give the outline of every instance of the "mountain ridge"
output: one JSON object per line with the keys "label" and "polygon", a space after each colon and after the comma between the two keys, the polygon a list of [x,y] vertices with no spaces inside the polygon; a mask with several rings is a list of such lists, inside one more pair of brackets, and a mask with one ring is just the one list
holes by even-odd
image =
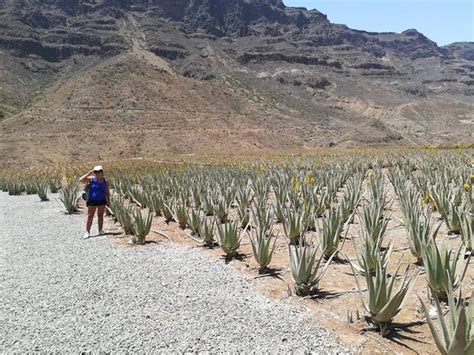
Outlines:
{"label": "mountain ridge", "polygon": [[[88,154],[94,156],[150,156],[162,152],[179,153],[220,151],[229,153],[247,150],[332,146],[458,143],[473,141],[474,43],[460,42],[441,47],[413,28],[399,34],[367,32],[332,23],[320,11],[287,7],[279,0],[228,1],[218,0],[98,0],[94,1],[36,0],[0,0],[0,63],[4,85],[0,92],[0,132],[4,138],[0,144],[3,162],[18,160],[28,162],[60,159],[62,148],[69,146],[66,159],[82,159]],[[88,147],[71,133],[80,130],[87,137],[85,125],[91,130],[104,129],[122,143],[115,147],[112,140],[103,147]],[[207,109],[209,101],[222,108],[214,113],[211,106]],[[133,142],[145,141],[137,147],[128,142],[131,133]],[[173,128],[174,120],[181,125],[184,132]],[[46,143],[48,139],[57,142],[58,148]],[[159,137],[160,143],[154,146],[152,137]],[[155,96],[143,94],[145,88]],[[195,119],[193,111],[202,116]],[[196,86],[202,95],[196,95]]]}

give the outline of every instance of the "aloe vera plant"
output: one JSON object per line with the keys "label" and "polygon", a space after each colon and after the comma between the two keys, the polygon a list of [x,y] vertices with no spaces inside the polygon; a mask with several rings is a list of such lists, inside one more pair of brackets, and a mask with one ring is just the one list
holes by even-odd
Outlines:
{"label": "aloe vera plant", "polygon": [[147,202],[148,207],[153,211],[154,211],[156,216],[160,216],[163,214],[164,204],[162,195],[160,191],[154,191],[150,193],[149,192],[146,196]]}
{"label": "aloe vera plant", "polygon": [[304,207],[303,212],[303,225],[305,230],[308,231],[316,231],[316,222],[317,214],[315,211],[314,205],[308,202]]}
{"label": "aloe vera plant", "polygon": [[60,187],[60,180],[58,179],[53,178],[48,181],[49,189],[51,192],[52,193],[57,193],[59,191]]}
{"label": "aloe vera plant", "polygon": [[202,204],[202,208],[206,216],[213,216],[214,212],[214,205],[211,196],[208,195],[210,194],[202,194],[201,197]]}
{"label": "aloe vera plant", "polygon": [[318,228],[318,232],[320,239],[321,246],[325,258],[328,259],[338,252],[341,246],[341,242],[342,240],[341,236],[344,226],[344,222],[342,214],[340,208],[332,208],[326,215],[326,216],[322,221],[322,228]]}
{"label": "aloe vera plant", "polygon": [[173,200],[169,199],[169,200],[163,203],[162,214],[163,212],[163,217],[165,218],[165,222],[168,223],[172,221],[175,221],[175,217],[173,212],[173,208],[174,204]]}
{"label": "aloe vera plant", "polygon": [[461,284],[464,278],[466,272],[469,265],[470,257],[465,261],[464,257],[466,249],[461,245],[457,250],[451,249],[445,240],[440,248],[435,241],[431,240],[423,246],[422,251],[423,264],[426,272],[429,286],[432,292],[436,294],[439,299],[447,299],[446,290],[451,289],[455,291]]}
{"label": "aloe vera plant", "polygon": [[110,205],[109,209],[111,210],[113,215],[120,224],[125,234],[129,235],[133,233],[133,211],[130,206],[125,206],[125,200],[121,197],[116,194],[111,194],[110,199]]}
{"label": "aloe vera plant", "polygon": [[140,206],[144,208],[148,208],[147,204],[148,202],[146,193],[141,185],[132,185],[128,192],[128,197],[129,195],[130,200],[136,203]]}
{"label": "aloe vera plant", "polygon": [[136,210],[133,214],[133,221],[132,225],[133,227],[133,232],[132,243],[137,244],[144,244],[147,236],[150,232],[153,219],[153,212],[149,210]]}
{"label": "aloe vera plant", "polygon": [[347,201],[349,212],[352,213],[357,207],[360,201],[362,194],[362,187],[363,175],[359,174],[354,176],[348,180],[346,185],[345,200]]}
{"label": "aloe vera plant", "polygon": [[462,209],[459,209],[459,206],[453,205],[455,204],[450,204],[447,217],[446,224],[448,228],[449,232],[453,233],[454,234],[460,234],[462,229],[461,224],[461,214],[463,213]]}
{"label": "aloe vera plant", "polygon": [[384,205],[387,199],[387,189],[386,191],[383,175],[380,170],[376,170],[369,173],[368,179],[369,185],[369,191],[371,196],[371,200],[377,204]]}
{"label": "aloe vera plant", "polygon": [[381,251],[383,237],[377,238],[379,239],[374,239],[368,236],[363,236],[363,241],[361,245],[357,246],[355,240],[353,239],[354,248],[356,251],[356,255],[357,263],[351,262],[355,269],[360,272],[364,273],[368,269],[373,277],[376,272],[377,263],[380,259],[380,261],[385,268],[387,266],[393,249],[393,243],[389,243],[388,247],[383,251]]}
{"label": "aloe vera plant", "polygon": [[8,192],[9,195],[13,196],[17,196],[22,194],[25,190],[23,184],[22,184],[18,182],[9,182],[7,186]]}
{"label": "aloe vera plant", "polygon": [[261,233],[265,234],[269,234],[273,224],[273,214],[272,209],[266,206],[264,207],[260,207],[256,206],[256,207],[252,209],[252,211],[253,219],[255,223],[257,228]]}
{"label": "aloe vera plant", "polygon": [[244,206],[245,208],[249,208],[252,201],[252,192],[249,188],[245,187],[242,187],[238,189],[236,197],[239,206]]}
{"label": "aloe vera plant", "polygon": [[381,259],[377,259],[375,276],[372,276],[372,272],[368,264],[364,263],[363,267],[368,293],[367,300],[364,300],[358,274],[352,263],[351,265],[362,302],[364,308],[367,314],[366,321],[378,327],[382,336],[388,335],[389,331],[389,327],[392,322],[394,317],[400,312],[413,288],[418,276],[418,272],[411,276],[409,276],[407,268],[396,292],[395,289],[395,281],[399,276],[400,262],[395,273],[389,277],[386,266]]}
{"label": "aloe vera plant", "polygon": [[459,214],[458,207],[461,203],[461,189],[450,184],[439,184],[431,186],[430,191],[430,195],[434,202],[437,210],[441,215],[447,226],[449,231],[453,233],[458,233],[461,231],[460,218]]}
{"label": "aloe vera plant", "polygon": [[417,263],[422,265],[423,261],[422,256],[423,246],[433,240],[435,240],[441,225],[434,227],[431,221],[431,213],[423,213],[419,207],[418,208],[414,208],[410,211],[405,223],[408,233],[409,248],[413,256],[417,258]]}
{"label": "aloe vera plant", "polygon": [[283,223],[285,220],[285,212],[286,210],[284,206],[286,205],[277,199],[275,205],[274,209],[275,217],[277,223]]}
{"label": "aloe vera plant", "polygon": [[199,234],[199,229],[201,225],[201,219],[199,214],[200,213],[195,210],[194,209],[187,213],[187,224],[191,230],[192,234],[195,235]]}
{"label": "aloe vera plant", "polygon": [[49,189],[48,183],[43,181],[40,181],[36,183],[36,190],[39,197],[41,201],[49,201],[48,194],[48,187]]}
{"label": "aloe vera plant", "polygon": [[434,342],[439,351],[443,355],[456,355],[463,354],[470,355],[474,354],[474,293],[471,297],[468,305],[462,298],[461,293],[456,302],[453,290],[447,290],[449,310],[448,319],[446,322],[438,296],[434,295],[434,299],[438,316],[439,331],[437,330],[433,320],[429,317],[429,311],[427,307],[418,295],[418,297],[424,310],[426,317]]}
{"label": "aloe vera plant", "polygon": [[253,254],[255,259],[259,265],[259,272],[262,273],[266,271],[271,262],[273,254],[276,244],[276,238],[271,230],[266,230],[263,228],[256,228],[250,236]]}
{"label": "aloe vera plant", "polygon": [[262,201],[267,199],[268,194],[270,190],[270,186],[268,180],[264,178],[258,178],[254,180],[252,180],[252,188],[254,192],[255,198]]}
{"label": "aloe vera plant", "polygon": [[30,195],[37,194],[37,185],[35,182],[31,181],[32,182],[26,182],[22,185],[24,185],[24,189],[27,195]]}
{"label": "aloe vera plant", "polygon": [[231,257],[236,254],[241,242],[241,236],[239,232],[239,225],[237,221],[231,222],[230,221],[223,224],[217,224],[219,238],[218,239],[219,244],[222,249],[227,256],[227,257]]}
{"label": "aloe vera plant", "polygon": [[225,200],[224,199],[220,199],[217,204],[214,205],[213,209],[221,224],[225,223],[228,219],[228,206]]}
{"label": "aloe vera plant", "polygon": [[429,197],[433,200],[435,207],[436,211],[440,213],[443,219],[447,220],[447,215],[450,203],[449,199],[448,188],[447,188],[439,184],[437,185],[433,185],[429,187]]}
{"label": "aloe vera plant", "polygon": [[231,186],[221,187],[221,196],[223,197],[226,206],[231,206],[233,203],[236,197],[236,191],[234,187],[235,186],[229,185]]}
{"label": "aloe vera plant", "polygon": [[191,189],[191,193],[193,201],[194,207],[198,209],[199,208],[200,208],[202,204],[201,197],[201,191],[197,186],[193,186]]}
{"label": "aloe vera plant", "polygon": [[459,213],[460,217],[461,235],[462,240],[466,250],[471,252],[471,254],[474,254],[474,233],[473,235],[474,227],[474,214],[472,214],[471,209],[467,210],[463,209]]}
{"label": "aloe vera plant", "polygon": [[213,219],[207,219],[203,216],[201,219],[199,230],[199,235],[202,239],[202,241],[204,245],[210,248],[212,248],[214,244],[215,240],[214,235],[214,227],[215,223]]}
{"label": "aloe vera plant", "polygon": [[67,214],[71,214],[78,211],[78,203],[80,198],[78,195],[79,190],[77,184],[73,183],[62,188],[59,192],[59,199],[65,209]]}
{"label": "aloe vera plant", "polygon": [[239,219],[241,222],[241,227],[244,228],[249,224],[250,220],[250,212],[248,207],[244,204],[239,204],[237,208],[238,215]]}
{"label": "aloe vera plant", "polygon": [[290,245],[289,248],[290,270],[296,294],[303,297],[313,290],[317,288],[320,281],[327,271],[331,261],[332,257],[324,263],[324,255],[322,252],[319,257],[317,255],[320,248],[312,243],[301,242],[297,245]]}
{"label": "aloe vera plant", "polygon": [[362,209],[362,213],[360,217],[361,224],[364,235],[375,240],[376,240],[384,235],[388,224],[388,219],[385,214],[382,205],[375,203],[370,203]]}
{"label": "aloe vera plant", "polygon": [[184,203],[180,202],[175,205],[174,219],[177,221],[179,228],[184,229],[186,228],[188,220],[188,212],[186,207]]}
{"label": "aloe vera plant", "polygon": [[330,208],[332,199],[330,193],[329,195],[328,191],[324,190],[325,191],[321,191],[319,195],[313,195],[313,199],[312,201],[314,205],[314,210],[316,217],[321,217],[323,216],[326,209]]}
{"label": "aloe vera plant", "polygon": [[285,215],[285,220],[283,224],[284,230],[286,237],[291,245],[297,245],[304,233],[303,215],[296,211],[292,210],[287,210],[287,212]]}

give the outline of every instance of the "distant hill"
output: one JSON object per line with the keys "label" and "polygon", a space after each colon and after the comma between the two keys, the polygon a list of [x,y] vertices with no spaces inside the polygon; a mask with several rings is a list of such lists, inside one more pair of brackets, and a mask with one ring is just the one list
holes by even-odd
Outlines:
{"label": "distant hill", "polygon": [[162,153],[231,153],[274,149],[342,146],[458,143],[474,141],[474,43],[455,43],[441,48],[413,28],[401,33],[370,33],[331,23],[324,14],[314,10],[287,7],[278,0],[0,0],[0,164],[42,162],[75,159],[109,159],[119,157],[152,156]]}

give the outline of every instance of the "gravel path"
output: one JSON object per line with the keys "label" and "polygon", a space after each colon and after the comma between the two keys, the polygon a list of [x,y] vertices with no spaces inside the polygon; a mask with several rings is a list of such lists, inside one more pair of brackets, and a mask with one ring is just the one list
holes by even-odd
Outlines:
{"label": "gravel path", "polygon": [[42,204],[36,196],[11,197],[0,192],[0,300],[0,352],[52,351],[67,352],[103,351],[112,352],[241,352],[274,353],[314,351],[320,353],[347,352],[330,333],[308,321],[314,315],[296,306],[266,299],[251,288],[250,282],[230,266],[211,260],[205,252],[167,243],[136,248],[123,248],[104,237],[81,240],[84,221],[84,215],[65,216],[56,200]]}

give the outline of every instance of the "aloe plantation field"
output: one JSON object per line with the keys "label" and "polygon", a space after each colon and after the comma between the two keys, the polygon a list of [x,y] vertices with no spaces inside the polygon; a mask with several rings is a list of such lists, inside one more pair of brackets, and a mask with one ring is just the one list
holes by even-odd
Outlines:
{"label": "aloe plantation field", "polygon": [[[474,354],[474,265],[473,150],[399,149],[322,152],[282,156],[221,159],[206,157],[169,162],[137,160],[102,162],[111,190],[105,236],[81,240],[86,218],[78,179],[96,163],[16,169],[0,172],[2,219],[7,228],[1,242],[8,245],[2,268],[7,289],[6,339],[0,345],[4,350],[83,350],[253,352],[373,352]],[[28,294],[41,288],[43,303],[54,289],[54,304],[66,303],[66,316],[62,323],[52,316],[62,307],[50,309],[51,319],[30,332],[34,320],[19,314],[23,299],[10,296],[18,283],[16,272],[25,283],[29,270],[16,265],[28,261],[28,265],[50,265],[58,270],[58,288],[45,288],[49,281],[37,275],[22,288]],[[50,344],[41,329],[66,325],[69,349],[53,330]],[[107,320],[96,333],[85,327],[74,337],[75,319],[93,328],[94,316]],[[76,307],[62,298],[76,296],[86,313],[67,312]],[[41,315],[39,304],[30,304],[28,309]],[[87,301],[90,291],[103,296]],[[171,331],[181,339],[177,343],[168,337]],[[77,284],[83,291],[70,291]],[[145,323],[136,321],[144,316]]]}

